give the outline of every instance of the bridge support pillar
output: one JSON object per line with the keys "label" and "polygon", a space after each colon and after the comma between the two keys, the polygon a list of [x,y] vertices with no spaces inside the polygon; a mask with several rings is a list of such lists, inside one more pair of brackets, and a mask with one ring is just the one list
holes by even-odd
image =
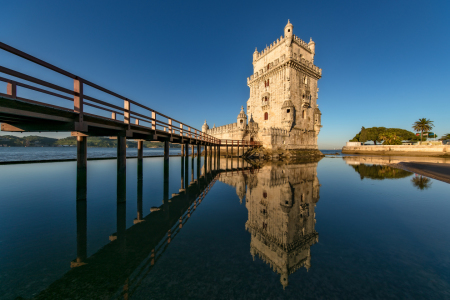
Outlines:
{"label": "bridge support pillar", "polygon": [[185,159],[183,155],[181,158],[181,186],[179,190],[180,193],[184,191],[185,191],[184,186],[184,165],[185,167],[184,159]]}
{"label": "bridge support pillar", "polygon": [[168,160],[164,160],[164,172],[163,176],[164,180],[163,187],[163,204],[167,202],[169,199],[169,162]]}
{"label": "bridge support pillar", "polygon": [[191,145],[192,158],[193,156],[194,158],[194,145]]}
{"label": "bridge support pillar", "polygon": [[142,160],[138,158],[137,173],[137,217],[134,221],[134,225],[143,221],[143,167]]}
{"label": "bridge support pillar", "polygon": [[77,136],[77,168],[85,169],[87,166],[87,137],[85,136]]}
{"label": "bridge support pillar", "polygon": [[144,141],[140,140],[138,142],[138,160],[142,160],[143,158],[143,142]]}
{"label": "bridge support pillar", "polygon": [[181,144],[181,156],[184,157],[185,155],[185,145],[183,144]]}
{"label": "bridge support pillar", "polygon": [[126,170],[126,137],[121,137],[120,135],[117,139],[118,143],[117,148],[117,168],[118,172],[125,172]]}
{"label": "bridge support pillar", "polygon": [[169,160],[169,142],[170,141],[166,140],[164,142],[164,160]]}
{"label": "bridge support pillar", "polygon": [[197,156],[200,156],[201,151],[201,147],[200,144],[197,144]]}

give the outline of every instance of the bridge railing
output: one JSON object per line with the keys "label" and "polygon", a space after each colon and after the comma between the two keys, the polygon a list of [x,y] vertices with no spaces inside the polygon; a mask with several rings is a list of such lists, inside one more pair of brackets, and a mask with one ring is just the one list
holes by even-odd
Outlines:
{"label": "bridge railing", "polygon": [[[20,79],[27,82],[27,83],[20,82],[9,78],[0,77],[0,81],[7,83],[7,93],[0,93],[0,95],[27,102],[75,112],[79,115],[79,122],[83,122],[84,115],[99,117],[131,125],[144,127],[148,129],[154,130],[156,135],[157,130],[185,137],[199,140],[211,143],[219,144],[220,140],[180,121],[179,121],[135,101],[100,86],[28,54],[1,42],[0,43],[0,48],[8,52],[72,79],[74,82],[74,89],[72,90],[61,86],[2,66],[0,66],[0,72]],[[35,91],[73,102],[73,109],[21,97],[17,93],[17,87],[23,88]],[[123,107],[99,99],[85,94],[84,87],[89,87],[114,97],[123,101]],[[90,107],[98,109],[111,114],[111,118],[85,112],[85,107]],[[131,107],[143,109],[146,113],[139,113]],[[123,116],[123,121],[117,119],[118,116]],[[32,83],[41,87],[39,87],[27,84]]]}
{"label": "bridge railing", "polygon": [[231,147],[240,146],[249,146],[254,147],[261,146],[262,144],[261,142],[257,141],[238,140],[222,139],[220,141],[220,145],[223,146],[233,146]]}

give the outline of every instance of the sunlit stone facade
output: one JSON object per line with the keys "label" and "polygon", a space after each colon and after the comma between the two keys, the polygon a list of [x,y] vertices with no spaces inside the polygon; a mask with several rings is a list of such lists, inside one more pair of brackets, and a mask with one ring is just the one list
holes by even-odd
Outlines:
{"label": "sunlit stone facade", "polygon": [[254,73],[246,80],[250,90],[250,97],[246,104],[247,115],[242,107],[235,123],[209,129],[205,121],[203,131],[220,139],[243,139],[253,141],[261,141],[264,147],[274,150],[279,149],[317,149],[317,138],[321,128],[321,114],[317,102],[319,89],[317,83],[323,71],[314,65],[315,44],[311,39],[308,44],[293,34],[293,25],[288,21],[282,36],[261,52],[255,51],[253,55],[253,65]]}
{"label": "sunlit stone facade", "polygon": [[258,257],[268,264],[274,271],[280,275],[280,281],[284,289],[288,284],[289,275],[303,267],[308,270],[311,266],[311,258],[310,247],[318,241],[318,234],[315,230],[315,206],[319,199],[319,192],[320,186],[317,176],[317,162],[303,164],[283,165],[271,164],[253,172],[242,173],[231,176],[221,176],[219,180],[236,188],[236,192],[241,201],[245,197],[245,205],[248,211],[248,219],[245,225],[246,230],[251,233],[250,252],[254,259]]}

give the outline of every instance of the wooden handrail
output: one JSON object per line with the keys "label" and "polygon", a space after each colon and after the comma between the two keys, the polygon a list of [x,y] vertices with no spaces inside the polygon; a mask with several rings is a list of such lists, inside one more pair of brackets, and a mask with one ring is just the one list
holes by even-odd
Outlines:
{"label": "wooden handrail", "polygon": [[[62,107],[48,104],[38,101],[17,97],[16,92],[16,86],[18,86],[74,102],[74,111],[80,113],[80,120],[82,120],[83,108],[83,104],[112,113],[112,120],[116,120],[116,114],[124,115],[124,123],[130,123],[131,118],[137,120],[136,125],[139,125],[139,120],[150,123],[153,131],[158,126],[168,129],[170,134],[176,134],[177,131],[181,136],[193,137],[206,142],[222,145],[222,140],[205,133],[200,130],[186,124],[154,110],[144,105],[91,82],[26,53],[4,43],[0,42],[0,49],[25,59],[36,64],[70,78],[74,80],[74,91],[49,82],[2,66],[0,66],[0,72],[54,90],[70,95],[70,97],[10,79],[2,77],[0,77],[0,81],[8,83],[8,88],[12,87],[7,94],[0,93],[21,100],[45,105],[52,107],[67,109]],[[84,94],[82,85],[86,85],[124,101],[124,108]],[[151,117],[133,111],[131,107],[135,106],[145,109],[151,113]],[[157,116],[168,119],[168,124],[162,121],[157,119]],[[248,141],[240,141],[241,145],[248,145]],[[88,115],[98,116],[93,113]],[[84,100],[89,101],[94,103],[85,102]],[[232,140],[232,145],[234,144],[234,140]],[[228,139],[226,143],[228,146]]]}

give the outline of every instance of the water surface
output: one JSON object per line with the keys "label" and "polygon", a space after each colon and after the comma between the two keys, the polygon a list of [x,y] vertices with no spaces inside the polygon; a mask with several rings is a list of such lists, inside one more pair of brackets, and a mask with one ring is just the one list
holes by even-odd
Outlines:
{"label": "water surface", "polygon": [[[346,162],[342,159],[327,157],[318,162],[291,165],[268,164],[256,170],[242,161],[220,159],[220,167],[203,169],[204,161],[172,157],[165,172],[163,158],[144,158],[142,168],[135,159],[128,159],[125,189],[118,179],[115,160],[88,161],[86,195],[81,198],[75,162],[65,162],[24,165],[0,165],[0,299],[13,299],[17,297],[43,299],[201,299],[331,299],[335,298],[364,299],[448,299],[450,295],[450,248],[448,184],[393,168]],[[125,192],[125,199],[118,197],[122,188]],[[219,171],[239,167],[239,171]]]}

